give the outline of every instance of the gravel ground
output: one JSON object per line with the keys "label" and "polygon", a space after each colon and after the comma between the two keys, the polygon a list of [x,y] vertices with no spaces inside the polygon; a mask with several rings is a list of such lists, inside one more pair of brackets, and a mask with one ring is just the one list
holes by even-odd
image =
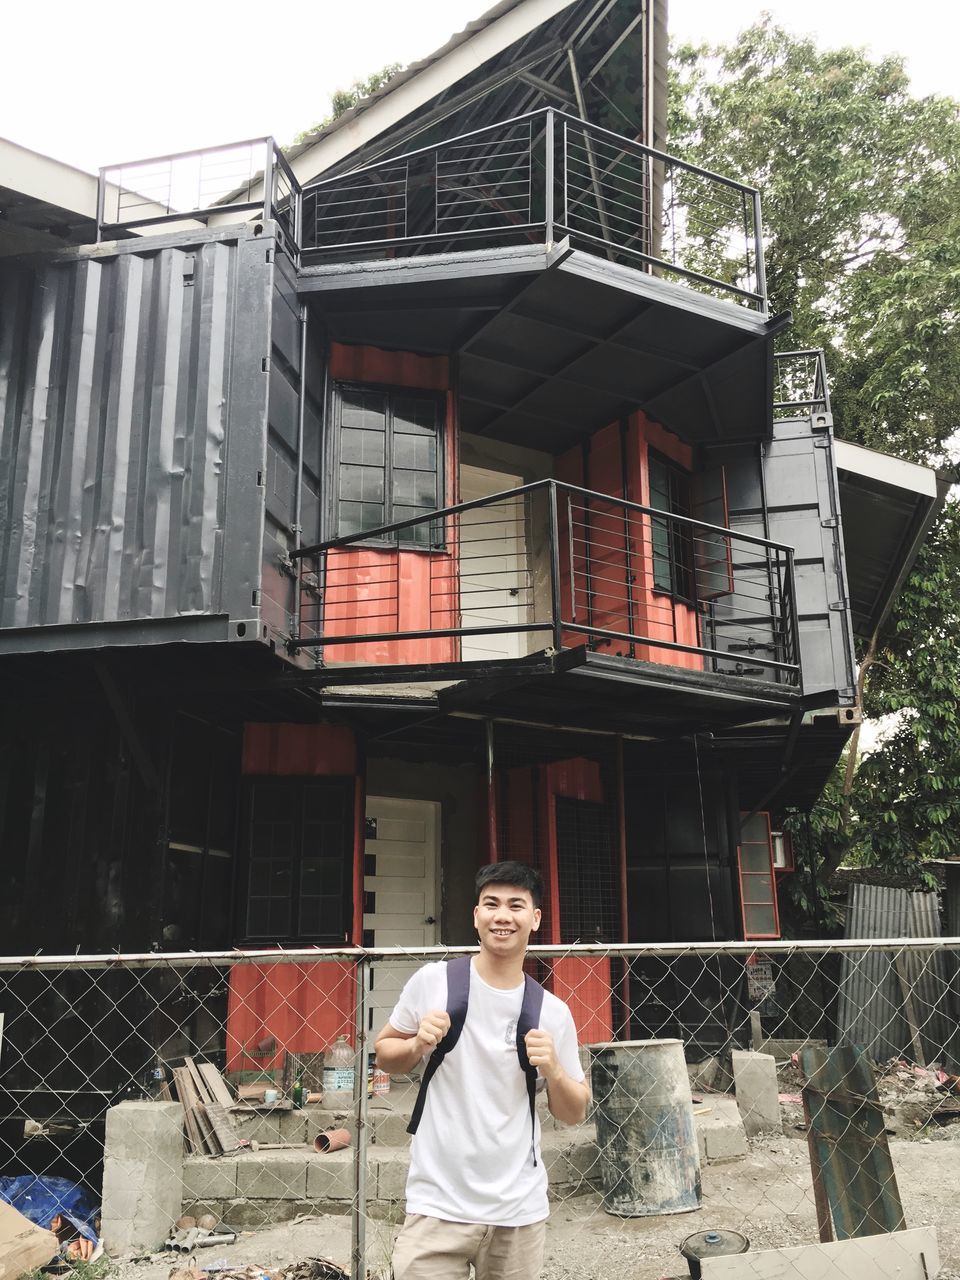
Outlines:
{"label": "gravel ground", "polygon": [[[598,1196],[581,1196],[553,1207],[543,1280],[656,1280],[689,1274],[677,1246],[686,1235],[715,1226],[737,1229],[750,1237],[752,1249],[812,1243],[818,1239],[805,1140],[786,1138],[753,1141],[747,1158],[704,1168],[703,1209],[684,1215],[619,1220],[604,1213]],[[938,1280],[960,1280],[960,1211],[956,1189],[960,1184],[960,1126],[952,1126],[939,1141],[895,1141],[891,1145],[908,1227],[937,1227],[942,1265]],[[254,1264],[269,1269],[314,1256],[331,1259],[349,1271],[351,1241],[349,1216],[325,1216],[242,1234],[235,1246],[198,1252],[197,1263],[202,1267]],[[173,1267],[184,1261],[179,1255],[161,1254],[142,1261],[121,1260],[112,1264],[108,1280],[166,1280]],[[394,1225],[370,1220],[367,1227],[369,1276],[384,1280],[389,1276],[389,1255]]]}

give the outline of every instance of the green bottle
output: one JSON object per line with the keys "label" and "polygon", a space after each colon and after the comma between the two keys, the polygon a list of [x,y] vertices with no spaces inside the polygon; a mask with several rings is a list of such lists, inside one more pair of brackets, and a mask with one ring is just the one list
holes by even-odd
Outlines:
{"label": "green bottle", "polygon": [[304,1103],[306,1091],[301,1077],[298,1076],[292,1088],[292,1102],[295,1109],[301,1108]]}

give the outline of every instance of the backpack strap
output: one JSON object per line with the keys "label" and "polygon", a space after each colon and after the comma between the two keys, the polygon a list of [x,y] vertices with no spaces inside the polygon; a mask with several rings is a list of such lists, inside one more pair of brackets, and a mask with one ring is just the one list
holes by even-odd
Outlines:
{"label": "backpack strap", "polygon": [[424,1108],[428,1086],[444,1058],[457,1045],[465,1020],[468,1006],[471,964],[471,957],[467,955],[455,957],[447,961],[447,1010],[452,1024],[443,1039],[434,1047],[423,1073],[418,1094],[410,1121],[406,1131],[412,1135],[417,1132]]}
{"label": "backpack strap", "polygon": [[517,1026],[516,1041],[518,1057],[525,1075],[531,1122],[531,1140],[534,1164],[537,1165],[535,1142],[536,1114],[536,1093],[538,1069],[530,1064],[525,1045],[525,1035],[530,1030],[538,1028],[544,995],[544,987],[528,975],[525,975],[523,999]]}

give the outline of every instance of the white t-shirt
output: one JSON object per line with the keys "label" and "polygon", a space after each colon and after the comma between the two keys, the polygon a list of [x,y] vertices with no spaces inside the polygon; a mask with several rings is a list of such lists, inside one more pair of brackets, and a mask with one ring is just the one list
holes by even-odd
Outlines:
{"label": "white t-shirt", "polygon": [[[448,1220],[499,1226],[523,1226],[548,1217],[547,1176],[540,1154],[540,1125],[536,1122],[534,1140],[537,1160],[534,1164],[528,1095],[516,1048],[516,1027],[522,1006],[523,984],[509,990],[495,989],[478,977],[475,966],[471,969],[468,1013],[457,1045],[444,1059],[430,1083],[418,1131],[413,1138],[407,1186],[407,1212]],[[397,1031],[415,1034],[425,1013],[447,1008],[446,963],[428,963],[408,980],[388,1021]],[[545,993],[538,1027],[552,1033],[560,1065],[573,1080],[583,1080],[573,1019],[565,1003],[550,993]]]}

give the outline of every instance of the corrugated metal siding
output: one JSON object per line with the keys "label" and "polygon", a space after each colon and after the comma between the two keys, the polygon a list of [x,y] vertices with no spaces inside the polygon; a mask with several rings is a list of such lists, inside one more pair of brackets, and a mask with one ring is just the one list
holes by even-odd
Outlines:
{"label": "corrugated metal siding", "polygon": [[[215,614],[223,608],[223,560],[229,438],[232,431],[262,432],[247,400],[260,366],[266,331],[254,350],[238,350],[237,331],[242,328],[244,345],[257,336],[238,298],[249,263],[268,279],[264,241],[252,259],[241,236],[159,247],[139,243],[108,254],[85,251],[16,271],[0,291],[0,624],[4,629]],[[232,564],[230,574],[258,584],[258,566]],[[242,291],[249,300],[251,282],[244,279]]]}
{"label": "corrugated metal siding", "polygon": [[[948,1063],[955,1068],[958,1049],[956,1021],[951,1017],[951,995],[942,954],[885,949],[843,957],[838,1016],[839,1035],[843,1042],[860,1045],[878,1062],[902,1055],[912,1060],[917,1057],[909,1022],[905,1014],[905,992],[909,995],[925,1063]],[[903,889],[857,884],[850,887],[846,926],[847,938],[934,938],[940,936],[939,902],[937,893],[912,893]]]}

